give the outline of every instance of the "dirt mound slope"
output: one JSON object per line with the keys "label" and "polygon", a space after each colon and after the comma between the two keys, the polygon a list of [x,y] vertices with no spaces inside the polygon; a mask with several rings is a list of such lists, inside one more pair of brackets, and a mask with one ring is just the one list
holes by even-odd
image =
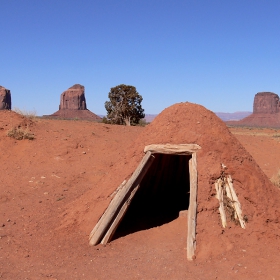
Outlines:
{"label": "dirt mound slope", "polygon": [[4,132],[8,132],[6,131],[15,127],[19,128],[21,127],[25,128],[33,126],[34,123],[32,119],[34,118],[27,118],[24,116],[13,111],[9,110],[2,110],[0,116],[0,131]]}

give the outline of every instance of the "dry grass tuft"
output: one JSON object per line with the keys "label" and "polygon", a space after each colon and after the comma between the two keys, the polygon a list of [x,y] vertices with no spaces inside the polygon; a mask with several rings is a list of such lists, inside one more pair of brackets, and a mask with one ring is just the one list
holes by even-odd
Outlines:
{"label": "dry grass tuft", "polygon": [[13,111],[29,119],[35,119],[37,117],[37,113],[36,110],[31,111],[23,110],[18,108],[14,108]]}
{"label": "dry grass tuft", "polygon": [[273,184],[277,187],[280,188],[280,168],[277,173],[273,175],[271,179],[270,179]]}
{"label": "dry grass tuft", "polygon": [[13,127],[7,132],[7,136],[11,137],[17,140],[21,140],[25,139],[32,140],[35,138],[34,135],[35,134],[30,133],[27,128],[25,129],[17,127]]}

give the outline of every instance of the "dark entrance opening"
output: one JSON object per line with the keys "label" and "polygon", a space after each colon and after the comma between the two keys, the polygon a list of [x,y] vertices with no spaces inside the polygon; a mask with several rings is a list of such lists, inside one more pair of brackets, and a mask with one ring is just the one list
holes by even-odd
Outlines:
{"label": "dark entrance opening", "polygon": [[179,216],[179,212],[183,210],[187,210],[189,206],[190,180],[189,169],[189,160],[193,157],[190,155],[154,154],[154,161],[142,180],[139,188],[131,202],[129,207],[118,227],[113,237],[113,239],[138,231],[156,227],[169,222],[175,219]]}

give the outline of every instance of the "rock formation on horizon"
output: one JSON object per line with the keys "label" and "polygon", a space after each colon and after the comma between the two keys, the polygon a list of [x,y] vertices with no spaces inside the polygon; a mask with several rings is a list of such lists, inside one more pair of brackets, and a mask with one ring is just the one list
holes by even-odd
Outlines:
{"label": "rock formation on horizon", "polygon": [[87,109],[85,94],[85,87],[79,84],[76,84],[71,87],[62,93],[60,97],[60,101],[59,110],[53,114],[48,116],[43,116],[46,117],[50,118],[71,119],[92,120],[96,121],[101,120],[101,118]]}
{"label": "rock formation on horizon", "polygon": [[242,126],[265,127],[269,127],[280,128],[280,103],[279,96],[272,92],[260,92],[255,95],[254,99],[253,108],[253,113],[247,117],[239,121],[230,121],[226,124],[233,125]]}
{"label": "rock formation on horizon", "polygon": [[86,104],[85,93],[84,86],[83,86],[79,84],[76,84],[74,85],[65,91],[61,94],[60,101],[59,110],[69,109],[72,110],[85,110],[87,109]]}
{"label": "rock formation on horizon", "polygon": [[270,92],[260,92],[255,95],[253,107],[253,114],[257,114],[261,113],[268,114],[266,113],[272,114],[280,112],[280,106],[279,97],[277,94]]}
{"label": "rock formation on horizon", "polygon": [[9,90],[2,86],[0,86],[0,110],[11,110],[11,95],[10,90]]}

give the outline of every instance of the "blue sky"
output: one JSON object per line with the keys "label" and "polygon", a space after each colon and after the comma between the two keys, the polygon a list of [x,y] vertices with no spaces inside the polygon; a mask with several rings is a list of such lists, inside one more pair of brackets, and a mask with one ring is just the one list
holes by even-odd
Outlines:
{"label": "blue sky", "polygon": [[58,110],[61,92],[77,83],[84,85],[88,109],[97,114],[107,114],[104,105],[111,87],[121,84],[134,85],[143,98],[142,106],[147,114],[156,114],[172,104],[187,101],[200,104],[215,112],[252,111],[254,95],[261,91],[270,91],[280,94],[280,16],[280,1],[258,0],[87,0],[0,0],[0,63],[0,85],[10,89],[12,94],[12,106],[25,110],[36,110],[38,115],[50,114]]}

